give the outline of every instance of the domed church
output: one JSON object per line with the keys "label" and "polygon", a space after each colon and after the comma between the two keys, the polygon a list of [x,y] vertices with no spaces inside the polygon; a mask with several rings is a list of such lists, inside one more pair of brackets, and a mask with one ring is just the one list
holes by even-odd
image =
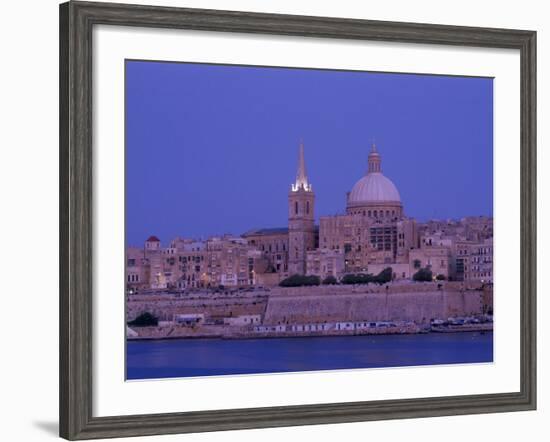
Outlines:
{"label": "domed church", "polygon": [[382,173],[382,158],[375,145],[371,146],[365,175],[358,180],[346,196],[345,214],[320,217],[319,226],[315,226],[315,194],[306,172],[303,142],[299,146],[298,166],[296,180],[290,187],[288,197],[288,228],[251,230],[243,235],[249,243],[259,248],[269,260],[273,269],[283,277],[294,274],[337,275],[356,272],[377,274],[391,263],[396,278],[404,277],[408,273],[409,251],[418,246],[417,224],[414,219],[405,217],[399,192],[394,183]]}
{"label": "domed church", "polygon": [[417,226],[415,220],[405,217],[399,191],[393,182],[382,173],[382,157],[373,143],[368,158],[368,165],[365,175],[359,179],[347,194],[346,215],[321,216],[319,228],[319,251],[339,251],[345,254],[345,272],[363,272],[376,273],[387,264],[409,263],[409,250],[418,246]]}

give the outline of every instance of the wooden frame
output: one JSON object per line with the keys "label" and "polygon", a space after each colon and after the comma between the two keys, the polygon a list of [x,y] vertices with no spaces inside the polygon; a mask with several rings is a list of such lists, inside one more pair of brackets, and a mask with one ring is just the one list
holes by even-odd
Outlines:
{"label": "wooden frame", "polygon": [[[465,414],[531,410],[536,406],[536,33],[532,31],[464,27],[313,17],[79,2],[71,2],[60,5],[60,435],[69,440],[300,425]],[[511,393],[361,402],[126,416],[92,417],[92,408],[92,239],[92,28],[96,24],[238,32],[435,44],[519,49],[521,56],[521,205],[521,391]]]}

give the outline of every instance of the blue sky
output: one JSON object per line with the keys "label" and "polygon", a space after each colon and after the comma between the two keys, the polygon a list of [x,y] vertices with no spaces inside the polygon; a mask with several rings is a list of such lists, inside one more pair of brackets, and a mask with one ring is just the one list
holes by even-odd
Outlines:
{"label": "blue sky", "polygon": [[134,61],[126,61],[126,235],[128,244],[139,245],[153,233],[165,243],[175,236],[200,237],[226,233],[239,234],[253,228],[287,226],[287,192],[295,177],[300,138],[304,140],[307,171],[316,195],[316,216],[342,213],[345,208],[345,194],[366,171],[368,151],[373,138],[382,157],[382,170],[399,188],[406,215],[423,220],[430,218],[457,218],[473,215],[493,215],[493,79],[421,75]]}

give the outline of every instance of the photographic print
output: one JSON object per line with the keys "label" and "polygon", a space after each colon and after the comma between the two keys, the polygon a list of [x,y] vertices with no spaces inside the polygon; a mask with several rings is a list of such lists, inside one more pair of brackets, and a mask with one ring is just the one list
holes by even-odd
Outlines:
{"label": "photographic print", "polygon": [[125,108],[126,376],[127,380],[480,363],[493,363],[493,78],[299,68],[125,60]]}

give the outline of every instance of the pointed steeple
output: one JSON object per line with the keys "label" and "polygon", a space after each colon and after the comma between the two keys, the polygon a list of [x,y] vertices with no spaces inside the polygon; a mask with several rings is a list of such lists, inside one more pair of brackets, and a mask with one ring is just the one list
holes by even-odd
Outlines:
{"label": "pointed steeple", "polygon": [[310,191],[312,190],[311,186],[308,182],[307,174],[305,165],[304,150],[304,144],[302,139],[300,142],[299,151],[298,166],[295,184],[292,185],[292,191],[297,192],[295,191],[301,190]]}
{"label": "pointed steeple", "polygon": [[377,173],[381,172],[381,157],[377,150],[376,145],[373,141],[371,148],[368,158],[368,173]]}

